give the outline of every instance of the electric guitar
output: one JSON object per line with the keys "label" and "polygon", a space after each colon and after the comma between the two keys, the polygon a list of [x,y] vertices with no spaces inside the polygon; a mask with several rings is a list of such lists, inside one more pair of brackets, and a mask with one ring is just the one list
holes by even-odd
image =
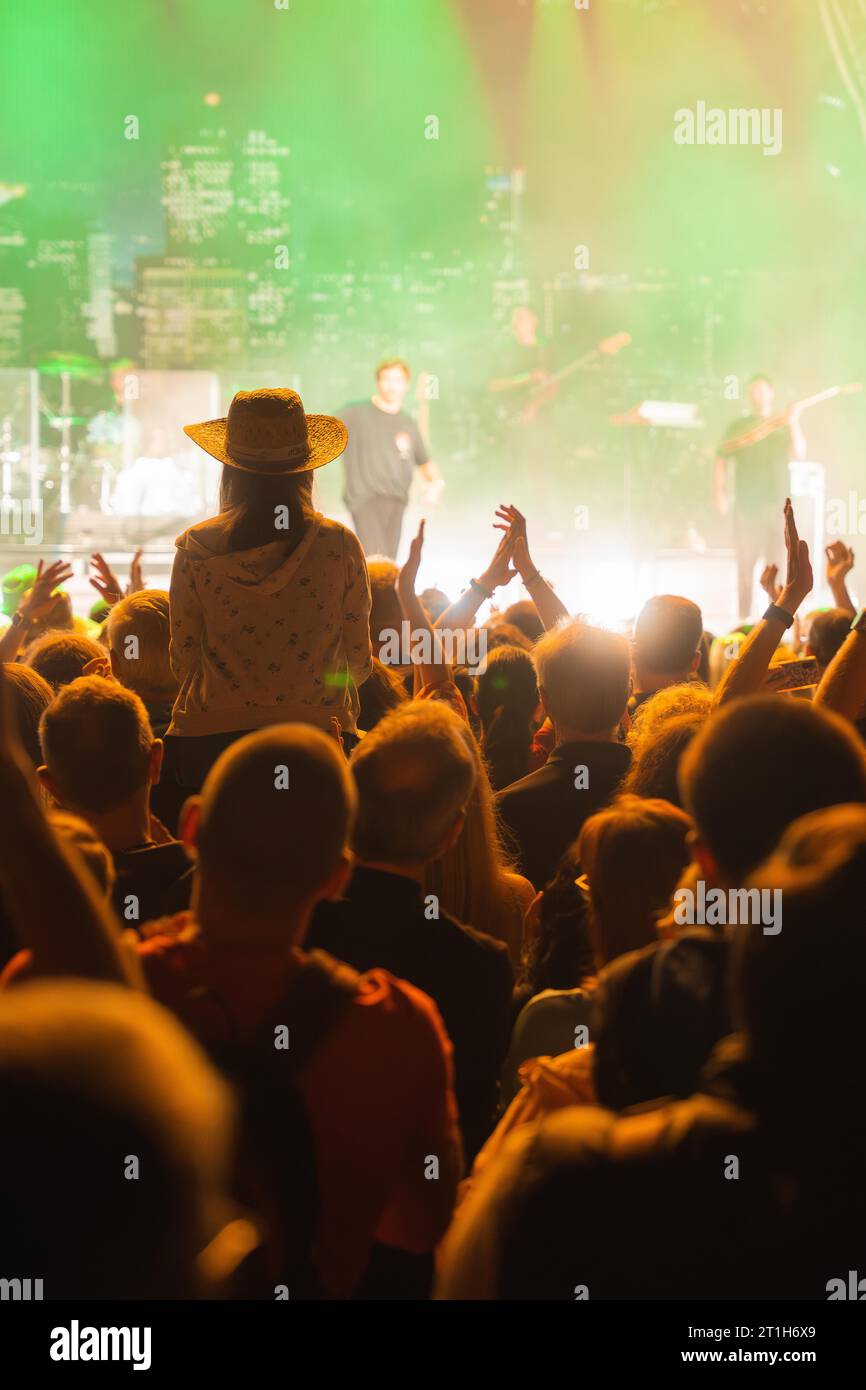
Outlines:
{"label": "electric guitar", "polygon": [[786,424],[790,416],[795,410],[801,412],[824,401],[841,395],[857,393],[863,390],[863,383],[852,383],[842,386],[834,386],[795,402],[785,410],[767,418],[742,434],[722,442],[716,451],[723,456],[736,452],[760,441]]}
{"label": "electric guitar", "polygon": [[542,407],[558,393],[561,383],[574,373],[587,367],[601,358],[614,356],[631,343],[631,335],[622,331],[599,341],[594,348],[557,371],[550,374],[537,389],[530,394],[524,405],[514,418],[514,422],[524,425],[532,423]]}

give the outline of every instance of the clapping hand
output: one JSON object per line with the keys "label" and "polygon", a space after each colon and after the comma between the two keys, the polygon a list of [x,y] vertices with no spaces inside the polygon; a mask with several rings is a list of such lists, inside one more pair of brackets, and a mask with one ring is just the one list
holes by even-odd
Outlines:
{"label": "clapping hand", "polygon": [[526,519],[518,509],[510,504],[501,504],[495,512],[500,521],[494,522],[494,526],[506,533],[504,539],[511,541],[511,557],[517,573],[523,578],[535,569],[529,553],[528,544]]}
{"label": "clapping hand", "polygon": [[848,547],[840,540],[836,540],[825,547],[825,554],[827,562],[826,571],[826,581],[831,587],[843,581],[854,567],[854,551]]}
{"label": "clapping hand", "polygon": [[768,564],[764,568],[760,577],[760,582],[761,588],[765,591],[772,602],[776,602],[781,591],[781,586],[778,582],[778,566],[774,564]]}
{"label": "clapping hand", "polygon": [[103,556],[99,553],[93,553],[90,562],[96,573],[90,576],[89,581],[107,604],[111,607],[124,596],[119,581]]}

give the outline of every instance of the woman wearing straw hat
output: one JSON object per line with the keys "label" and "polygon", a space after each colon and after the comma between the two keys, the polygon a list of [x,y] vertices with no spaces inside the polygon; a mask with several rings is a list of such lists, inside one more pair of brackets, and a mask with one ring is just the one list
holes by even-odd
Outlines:
{"label": "woman wearing straw hat", "polygon": [[300,396],[285,388],[236,393],[226,418],[185,426],[185,434],[223,464],[219,515],[190,528],[178,538],[171,582],[171,664],[180,686],[167,735],[166,756],[170,777],[186,791],[196,790],[219,753],[243,733],[274,723],[298,721],[355,732],[359,688],[371,672],[369,581],[362,546],[352,531],[316,512],[312,502],[313,471],[341,455],[347,445],[347,428],[334,417],[306,414]]}

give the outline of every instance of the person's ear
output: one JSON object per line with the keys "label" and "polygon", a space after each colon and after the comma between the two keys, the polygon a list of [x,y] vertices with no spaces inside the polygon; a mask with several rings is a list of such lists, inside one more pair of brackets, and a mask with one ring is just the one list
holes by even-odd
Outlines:
{"label": "person's ear", "polygon": [[687,840],[692,858],[706,881],[713,883],[718,882],[721,876],[717,862],[706,844],[701,838],[697,830],[690,831]]}
{"label": "person's ear", "polygon": [[178,825],[179,837],[192,858],[197,856],[197,844],[201,820],[202,797],[194,794],[186,800],[181,810]]}
{"label": "person's ear", "polygon": [[351,851],[344,848],[340,853],[337,863],[317,896],[317,901],[322,899],[332,901],[342,897],[354,869],[354,857]]}
{"label": "person's ear", "polygon": [[152,787],[159,783],[163,761],[164,751],[164,745],[162,739],[154,739],[151,746],[149,758],[149,780]]}
{"label": "person's ear", "polygon": [[61,804],[61,797],[56,783],[47,766],[43,764],[36,769],[37,777],[41,785],[56,803]]}

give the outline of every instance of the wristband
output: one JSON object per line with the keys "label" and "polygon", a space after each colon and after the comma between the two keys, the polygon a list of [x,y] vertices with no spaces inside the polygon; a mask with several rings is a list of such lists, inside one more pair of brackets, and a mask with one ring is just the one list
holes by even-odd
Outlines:
{"label": "wristband", "polygon": [[487,600],[492,599],[493,595],[493,590],[489,591],[484,588],[477,579],[471,578],[469,582],[470,587],[474,589],[484,596]]}
{"label": "wristband", "polygon": [[776,619],[782,621],[786,629],[789,629],[793,624],[795,620],[794,616],[781,606],[774,603],[771,603],[763,615],[763,620]]}

